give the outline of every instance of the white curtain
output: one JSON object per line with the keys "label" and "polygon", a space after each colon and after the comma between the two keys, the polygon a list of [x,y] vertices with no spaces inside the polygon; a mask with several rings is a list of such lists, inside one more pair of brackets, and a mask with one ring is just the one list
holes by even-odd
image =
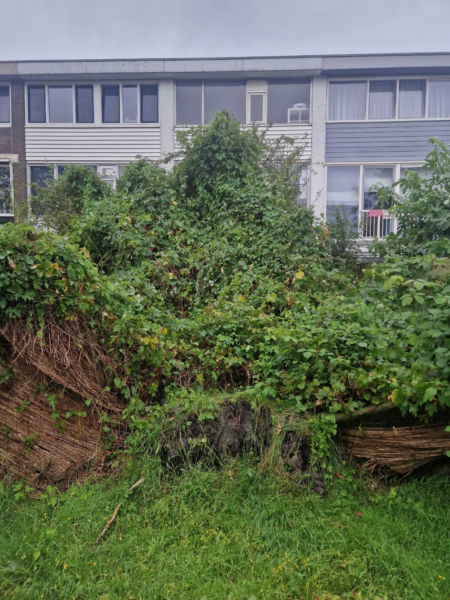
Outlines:
{"label": "white curtain", "polygon": [[395,81],[370,81],[369,106],[369,119],[393,119],[395,116]]}
{"label": "white curtain", "polygon": [[450,80],[430,80],[429,85],[429,118],[450,118]]}
{"label": "white curtain", "polygon": [[334,82],[330,83],[330,102],[329,117],[331,121],[354,120],[364,120],[366,112],[366,91],[367,85],[365,81],[363,82]]}
{"label": "white curtain", "polygon": [[401,80],[399,86],[399,118],[420,118],[424,117],[425,99],[425,88],[426,84],[425,80]]}

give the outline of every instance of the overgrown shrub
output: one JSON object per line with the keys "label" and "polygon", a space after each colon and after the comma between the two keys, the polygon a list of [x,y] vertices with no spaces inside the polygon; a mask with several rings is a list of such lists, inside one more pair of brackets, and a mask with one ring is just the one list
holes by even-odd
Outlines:
{"label": "overgrown shrub", "polygon": [[[150,404],[191,391],[196,394],[239,391],[255,402],[303,414],[323,414],[350,411],[391,399],[406,412],[428,415],[449,404],[448,368],[450,291],[447,271],[425,252],[438,244],[444,253],[448,161],[443,146],[431,153],[428,167],[437,170],[433,184],[408,177],[411,194],[395,207],[402,235],[390,237],[384,249],[387,260],[361,278],[354,266],[350,237],[345,225],[339,235],[331,235],[308,209],[297,206],[288,175],[299,161],[298,151],[283,144],[277,172],[274,147],[271,159],[266,159],[267,141],[255,129],[243,130],[228,114],[219,114],[209,126],[189,132],[172,172],[141,159],[128,166],[113,192],[86,170],[68,170],[58,182],[41,192],[42,214],[56,213],[45,225],[65,232],[66,238],[29,227],[10,225],[0,230],[0,296],[2,321],[36,312],[45,320],[45,310],[53,310],[64,318],[88,313],[91,332],[119,366],[112,383],[128,400],[127,416],[136,424],[151,410]],[[423,257],[404,259],[394,254],[404,248],[408,256],[420,241]],[[427,203],[436,207],[435,222],[426,217]],[[422,207],[422,217],[415,223],[413,206]],[[70,210],[57,211],[70,195]],[[408,235],[407,223],[415,224],[414,234]]]}

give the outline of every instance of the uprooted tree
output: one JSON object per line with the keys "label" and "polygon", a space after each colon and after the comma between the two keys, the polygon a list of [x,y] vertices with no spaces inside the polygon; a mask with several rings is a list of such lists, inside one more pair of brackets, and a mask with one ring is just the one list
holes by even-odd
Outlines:
{"label": "uprooted tree", "polygon": [[[113,192],[93,173],[81,167],[69,167],[59,180],[36,192],[33,203],[34,223],[6,225],[0,229],[1,452],[3,466],[14,474],[34,477],[37,484],[66,479],[88,464],[101,464],[128,436],[127,445],[138,447],[163,444],[171,458],[207,447],[214,438],[222,451],[237,452],[262,440],[267,445],[278,436],[285,464],[294,471],[325,458],[336,429],[335,414],[350,416],[389,402],[414,420],[433,419],[449,406],[450,284],[446,262],[449,230],[442,226],[427,236],[420,231],[431,226],[425,209],[415,223],[415,236],[392,234],[383,248],[384,262],[361,274],[346,257],[335,253],[330,231],[297,201],[301,148],[288,138],[272,148],[257,129],[242,130],[233,118],[223,112],[209,125],[182,135],[172,171],[142,159],[128,165]],[[414,174],[405,178],[406,197],[393,199],[401,230],[413,221],[409,207],[420,201],[441,223],[448,218],[449,156],[446,148],[438,144],[426,159],[435,176],[429,184]],[[443,454],[450,444],[442,434],[429,460]],[[216,425],[221,410],[232,425]],[[249,405],[256,416],[247,415]]]}

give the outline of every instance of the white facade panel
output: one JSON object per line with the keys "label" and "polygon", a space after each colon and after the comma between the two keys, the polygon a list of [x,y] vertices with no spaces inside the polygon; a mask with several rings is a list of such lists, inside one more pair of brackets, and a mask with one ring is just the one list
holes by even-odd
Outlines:
{"label": "white facade panel", "polygon": [[[268,127],[268,126],[263,125],[258,126],[260,131],[268,130],[267,135],[267,139],[272,140],[285,136],[294,139],[294,142],[297,147],[304,146],[304,151],[301,157],[307,160],[311,160],[311,144],[312,130],[311,125],[305,124],[300,125],[292,124],[279,124]],[[176,141],[176,131],[185,131],[191,128],[184,126],[179,126],[174,129],[174,144],[175,150],[179,150],[179,146]]]}
{"label": "white facade panel", "polygon": [[120,163],[132,162],[138,155],[157,161],[161,155],[161,140],[160,127],[128,127],[124,126],[116,127],[53,127],[25,127],[26,159],[28,163],[58,163],[62,164],[82,162],[105,163],[111,162]]}

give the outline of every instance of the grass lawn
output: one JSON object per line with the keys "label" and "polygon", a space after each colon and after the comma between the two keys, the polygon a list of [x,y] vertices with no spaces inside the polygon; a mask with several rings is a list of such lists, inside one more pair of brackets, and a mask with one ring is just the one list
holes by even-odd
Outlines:
{"label": "grass lawn", "polygon": [[[75,486],[62,495],[39,500],[15,498],[10,486],[0,484],[0,597],[23,599],[75,600],[175,599],[334,599],[342,598],[414,600],[450,597],[450,481],[441,475],[410,481],[382,491],[355,481],[349,470],[342,466],[343,479],[335,479],[325,498],[314,495],[287,479],[264,473],[249,460],[233,461],[218,471],[193,468],[178,477],[161,477],[157,462],[131,461],[119,477]],[[92,551],[92,545],[121,499],[125,502],[117,519],[98,547]],[[127,498],[125,492],[140,476],[146,481]]]}

